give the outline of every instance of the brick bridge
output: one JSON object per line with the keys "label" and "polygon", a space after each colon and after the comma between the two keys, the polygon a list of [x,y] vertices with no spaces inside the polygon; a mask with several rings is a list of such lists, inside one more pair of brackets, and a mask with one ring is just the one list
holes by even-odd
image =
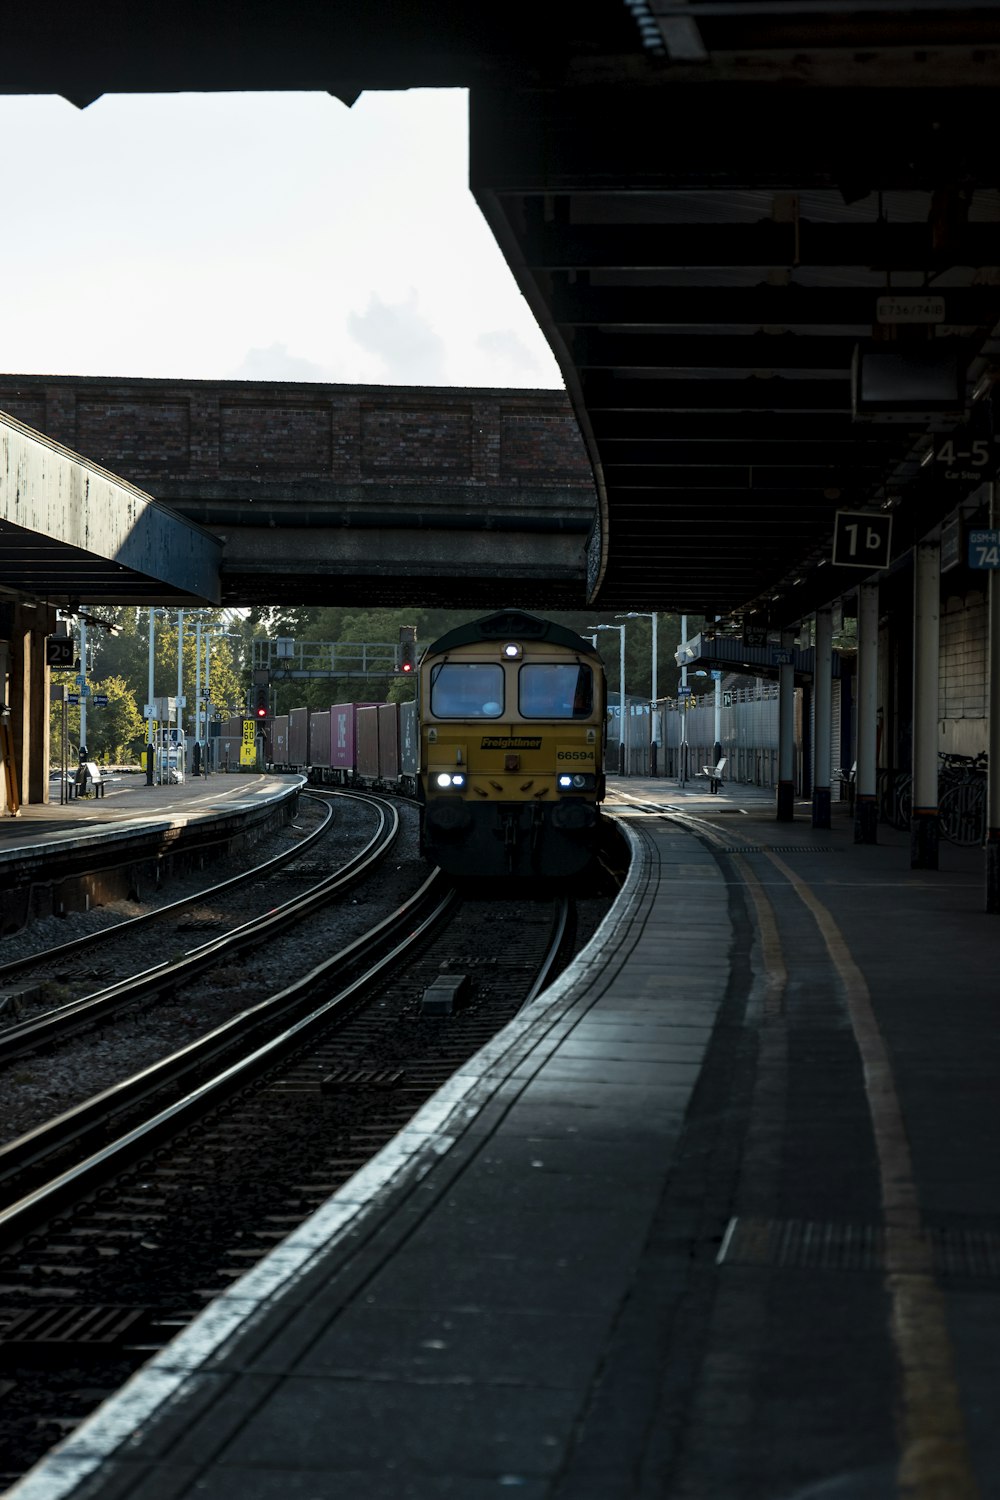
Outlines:
{"label": "brick bridge", "polygon": [[0,409],[122,477],[223,538],[223,603],[417,604],[485,608],[507,604],[573,608],[585,601],[586,551],[597,513],[593,477],[567,397],[552,391],[54,377],[0,376]]}

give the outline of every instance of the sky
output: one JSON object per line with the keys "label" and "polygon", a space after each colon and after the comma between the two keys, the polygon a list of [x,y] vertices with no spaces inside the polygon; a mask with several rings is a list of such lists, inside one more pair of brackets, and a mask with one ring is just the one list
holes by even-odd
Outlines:
{"label": "sky", "polygon": [[57,96],[0,96],[6,218],[0,249],[5,313],[0,327],[0,370],[18,374],[563,388],[559,370],[468,188],[467,95],[457,89],[362,94],[351,109],[326,94],[107,96],[82,111]]}

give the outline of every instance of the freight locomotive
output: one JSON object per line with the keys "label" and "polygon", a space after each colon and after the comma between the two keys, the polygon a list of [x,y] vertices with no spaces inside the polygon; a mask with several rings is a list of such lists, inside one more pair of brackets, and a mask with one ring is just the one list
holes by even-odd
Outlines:
{"label": "freight locomotive", "polygon": [[510,609],[459,627],[438,639],[424,652],[419,669],[419,794],[422,805],[422,847],[430,859],[456,876],[569,876],[585,868],[595,853],[605,786],[603,755],[606,722],[605,683],[601,659],[591,644],[564,626]]}
{"label": "freight locomotive", "polygon": [[449,631],[426,649],[419,666],[417,702],[398,704],[337,704],[326,710],[297,709],[271,720],[267,759],[272,768],[306,770],[314,783],[380,787],[417,797],[421,807],[421,848],[430,861],[459,877],[568,877],[586,868],[596,853],[600,832],[600,805],[605,793],[606,684],[601,659],[590,643],[564,626],[509,609]]}

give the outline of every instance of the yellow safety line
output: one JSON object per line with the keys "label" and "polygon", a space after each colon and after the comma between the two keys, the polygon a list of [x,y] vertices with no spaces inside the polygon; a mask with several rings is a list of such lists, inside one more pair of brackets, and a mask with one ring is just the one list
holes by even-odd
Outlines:
{"label": "yellow safety line", "polygon": [[943,1296],[934,1279],[930,1244],[923,1232],[911,1156],[890,1061],[871,1003],[869,988],[832,916],[803,881],[780,857],[768,852],[767,858],[785,876],[816,922],[844,988],[849,1016],[860,1055],[878,1160],[886,1239],[886,1286],[891,1300],[891,1329],[902,1376],[901,1453],[897,1476],[898,1493],[910,1500],[973,1500],[981,1494],[970,1461]]}
{"label": "yellow safety line", "polygon": [[[901,1449],[896,1492],[907,1500],[978,1500],[980,1493],[969,1455],[943,1295],[934,1280],[931,1246],[923,1230],[909,1146],[890,1061],[871,1003],[869,988],[832,916],[800,877],[777,854],[764,850],[765,855],[790,884],[814,918],[841,981],[861,1063],[877,1153],[885,1232],[886,1288],[891,1302],[890,1327],[902,1378]],[[683,813],[677,821],[688,821],[719,844],[747,836],[723,831]],[[769,899],[753,874],[749,890],[758,914]],[[767,952],[777,931],[772,913],[762,945]]]}

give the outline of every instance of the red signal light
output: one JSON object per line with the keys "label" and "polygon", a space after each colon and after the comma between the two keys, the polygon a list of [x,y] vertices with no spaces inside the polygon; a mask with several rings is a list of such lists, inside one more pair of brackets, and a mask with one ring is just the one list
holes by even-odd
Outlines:
{"label": "red signal light", "polygon": [[413,669],[411,661],[403,661],[400,670],[404,673],[411,673]]}
{"label": "red signal light", "polygon": [[258,705],[256,712],[258,718],[265,718],[267,715],[267,711],[265,705]]}

